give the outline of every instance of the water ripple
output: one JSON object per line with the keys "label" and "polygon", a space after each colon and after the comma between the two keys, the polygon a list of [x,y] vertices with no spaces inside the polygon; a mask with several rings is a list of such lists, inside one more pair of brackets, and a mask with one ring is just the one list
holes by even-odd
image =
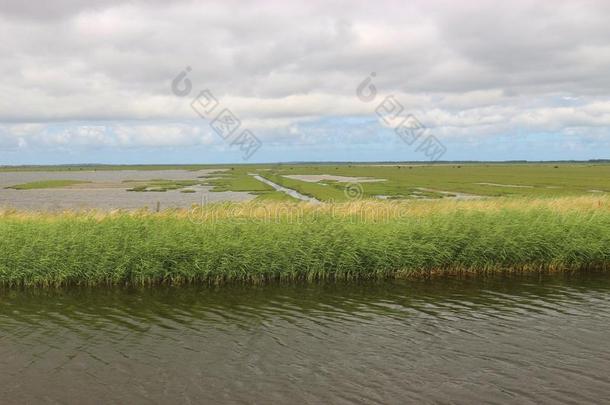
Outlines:
{"label": "water ripple", "polygon": [[117,402],[126,403],[297,403],[470,403],[484,401],[491,403],[599,403],[610,390],[610,346],[606,345],[610,330],[610,275],[595,275],[398,282],[214,288],[196,287],[141,289],[95,289],[0,291],[0,394],[6,403],[68,403]]}

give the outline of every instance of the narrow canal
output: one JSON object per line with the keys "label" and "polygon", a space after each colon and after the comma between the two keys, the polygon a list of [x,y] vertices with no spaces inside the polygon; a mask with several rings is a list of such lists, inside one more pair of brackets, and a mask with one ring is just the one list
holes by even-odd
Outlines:
{"label": "narrow canal", "polygon": [[295,190],[288,188],[284,187],[261,176],[255,174],[251,174],[254,178],[268,185],[272,186],[275,190],[283,192],[297,199],[308,202],[316,204],[320,204],[320,201],[314,198],[300,193]]}

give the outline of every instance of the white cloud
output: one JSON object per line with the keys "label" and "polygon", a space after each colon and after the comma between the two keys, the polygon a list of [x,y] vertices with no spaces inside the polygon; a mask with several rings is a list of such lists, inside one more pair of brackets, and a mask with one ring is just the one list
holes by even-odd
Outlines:
{"label": "white cloud", "polygon": [[[0,121],[0,148],[11,149],[50,145],[99,145],[119,148],[141,146],[182,146],[215,142],[205,123],[189,124],[197,118],[188,104],[200,89],[207,88],[262,138],[274,142],[299,142],[306,137],[325,137],[308,124],[338,117],[373,116],[375,105],[363,103],[355,97],[355,87],[372,71],[380,96],[394,94],[409,112],[413,112],[442,137],[481,136],[530,130],[585,134],[610,134],[610,76],[610,5],[602,0],[582,2],[518,0],[510,2],[438,1],[393,2],[283,2],[119,1],[59,0],[51,3],[0,1],[0,37],[11,39],[0,42]],[[194,92],[184,99],[171,94],[170,81],[188,65]],[[59,123],[65,126],[64,131],[50,130]]]}
{"label": "white cloud", "polygon": [[111,147],[127,148],[138,147],[162,147],[175,146],[179,147],[215,144],[216,139],[209,129],[198,125],[156,123],[152,124],[110,124],[102,125],[72,124],[68,125],[60,124],[45,125],[37,124],[25,124],[0,126],[0,144],[9,149],[28,147],[47,149],[90,148]]}

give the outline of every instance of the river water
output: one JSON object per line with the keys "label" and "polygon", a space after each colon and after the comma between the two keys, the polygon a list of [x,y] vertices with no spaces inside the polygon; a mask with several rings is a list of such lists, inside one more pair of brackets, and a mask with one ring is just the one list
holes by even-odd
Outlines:
{"label": "river water", "polygon": [[174,287],[135,289],[4,290],[0,292],[0,403],[261,403],[317,404],[380,403],[605,403],[610,399],[610,275],[585,275],[472,279],[442,279],[427,281],[221,287]]}

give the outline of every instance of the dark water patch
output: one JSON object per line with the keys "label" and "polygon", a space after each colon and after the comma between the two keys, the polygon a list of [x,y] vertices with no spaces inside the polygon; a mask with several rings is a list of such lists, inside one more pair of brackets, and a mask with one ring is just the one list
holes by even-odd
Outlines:
{"label": "dark water patch", "polygon": [[607,274],[510,277],[293,285],[201,287],[194,286],[127,289],[3,290],[0,294],[0,395],[5,403],[382,403],[431,402],[486,403],[601,403],[610,393],[610,278]]}

